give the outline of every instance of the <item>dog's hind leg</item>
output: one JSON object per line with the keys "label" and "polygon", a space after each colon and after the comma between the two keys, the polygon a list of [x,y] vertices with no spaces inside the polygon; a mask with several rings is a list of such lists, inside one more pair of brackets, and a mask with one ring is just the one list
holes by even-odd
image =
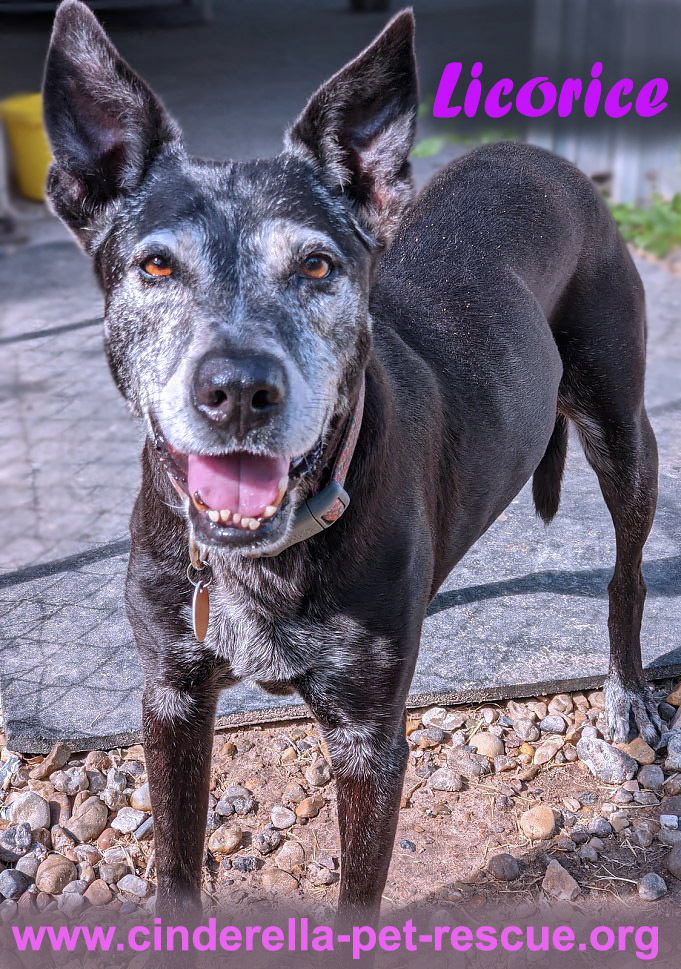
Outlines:
{"label": "dog's hind leg", "polygon": [[643,547],[652,526],[657,496],[657,451],[655,437],[643,408],[639,417],[628,424],[597,424],[584,415],[576,416],[577,427],[588,459],[598,475],[600,486],[614,523],[616,542],[616,559],[614,573],[609,586],[609,606],[610,666],[605,688],[606,718],[611,737],[617,742],[627,742],[632,719],[644,740],[654,743],[662,726],[656,704],[646,684],[642,668],[640,634],[646,587],[641,570]]}
{"label": "dog's hind leg", "polygon": [[640,634],[646,587],[641,570],[643,549],[653,522],[657,497],[657,450],[655,437],[644,407],[645,343],[646,328],[643,291],[640,280],[621,240],[615,240],[607,262],[582,278],[553,328],[565,367],[559,395],[559,410],[575,422],[587,459],[595,471],[614,524],[616,543],[616,563],[609,589],[610,668],[605,688],[607,726],[614,741],[627,741],[632,720],[643,738],[654,743],[662,726],[655,703],[644,678],[641,657]]}

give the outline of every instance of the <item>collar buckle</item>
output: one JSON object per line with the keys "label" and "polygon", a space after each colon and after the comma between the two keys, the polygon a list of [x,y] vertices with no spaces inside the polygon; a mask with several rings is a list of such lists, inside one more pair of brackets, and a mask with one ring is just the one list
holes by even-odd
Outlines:
{"label": "collar buckle", "polygon": [[279,554],[283,550],[322,532],[338,520],[350,504],[350,497],[343,487],[336,479],[332,479],[320,492],[311,496],[297,509],[292,527],[285,546],[275,552],[264,553],[264,557],[273,557]]}

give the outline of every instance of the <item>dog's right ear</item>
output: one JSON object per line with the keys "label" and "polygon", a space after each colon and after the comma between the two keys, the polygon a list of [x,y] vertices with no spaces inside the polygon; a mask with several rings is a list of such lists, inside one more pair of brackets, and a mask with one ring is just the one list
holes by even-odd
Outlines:
{"label": "dog's right ear", "polygon": [[371,45],[330,79],[313,95],[303,112],[287,133],[285,143],[288,150],[313,163],[326,181],[341,189],[351,204],[360,222],[378,242],[385,244],[391,238],[413,193],[408,157],[414,138],[418,100],[418,92],[414,46],[414,18],[411,9],[398,13]]}
{"label": "dog's right ear", "polygon": [[87,249],[88,236],[108,204],[139,186],[153,160],[170,145],[181,143],[179,129],[151,90],[120,56],[87,6],[79,0],[64,0],[57,11],[45,69],[43,92],[45,126],[54,157],[48,178],[47,193],[54,210]]}

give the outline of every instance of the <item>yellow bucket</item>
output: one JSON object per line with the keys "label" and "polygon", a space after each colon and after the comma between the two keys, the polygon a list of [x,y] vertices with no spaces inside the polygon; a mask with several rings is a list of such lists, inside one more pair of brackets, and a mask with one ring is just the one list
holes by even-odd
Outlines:
{"label": "yellow bucket", "polygon": [[45,196],[45,183],[51,156],[42,121],[42,99],[40,94],[27,94],[14,96],[0,102],[0,118],[5,122],[17,185],[22,195],[33,200],[43,201]]}

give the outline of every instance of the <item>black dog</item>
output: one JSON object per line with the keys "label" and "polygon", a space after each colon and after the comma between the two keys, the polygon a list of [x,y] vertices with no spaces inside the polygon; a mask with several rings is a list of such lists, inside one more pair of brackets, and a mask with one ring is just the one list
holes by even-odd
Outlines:
{"label": "black dog", "polygon": [[345,919],[376,917],[388,868],[406,760],[404,709],[427,605],[448,573],[533,475],[536,509],[547,523],[557,512],[569,421],[574,421],[614,521],[618,552],[610,592],[611,671],[606,686],[608,723],[615,740],[626,740],[631,722],[651,741],[661,724],[642,674],[639,637],[645,589],[640,562],[656,504],[656,443],[644,409],[645,323],[642,284],[604,203],[586,178],[565,161],[532,147],[504,143],[474,151],[445,170],[413,203],[408,159],[418,106],[411,12],[400,13],[370,47],[321,87],[287,134],[283,154],[272,160],[237,164],[188,158],[176,126],[152,92],[118,55],[84,4],[67,0],[58,11],[45,76],[45,119],[55,158],[48,181],[51,204],[93,259],[106,296],[106,346],[114,379],[147,428],[142,487],[133,512],[127,607],[146,673],[143,729],[154,812],[159,898],[163,914],[199,905],[215,701],[222,688],[246,677],[276,691],[297,691],[320,720],[336,775],[342,852],[341,908]]}

